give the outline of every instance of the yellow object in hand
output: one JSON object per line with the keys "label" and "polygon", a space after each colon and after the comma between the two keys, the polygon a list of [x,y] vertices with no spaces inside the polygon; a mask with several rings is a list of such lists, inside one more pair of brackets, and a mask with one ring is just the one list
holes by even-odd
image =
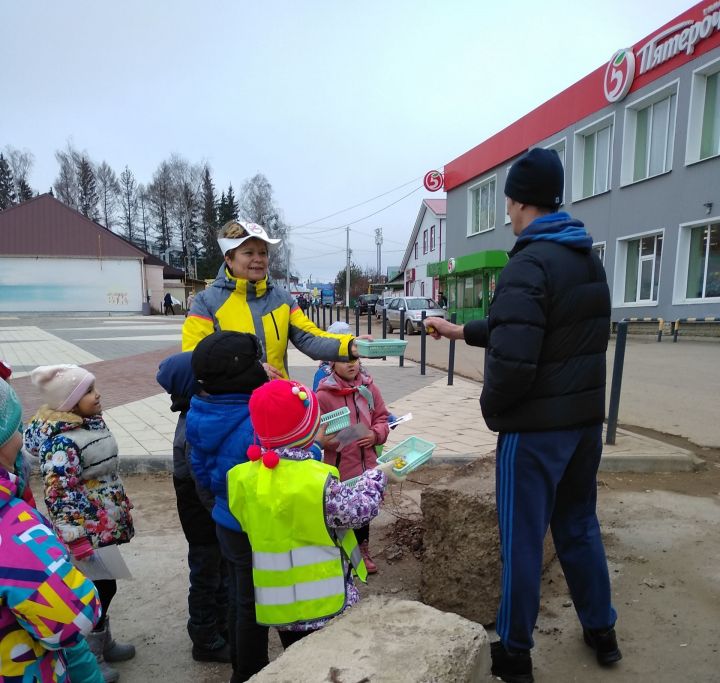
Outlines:
{"label": "yellow object in hand", "polygon": [[393,465],[395,469],[401,469],[407,465],[406,460],[401,457],[399,457],[394,459],[393,464]]}

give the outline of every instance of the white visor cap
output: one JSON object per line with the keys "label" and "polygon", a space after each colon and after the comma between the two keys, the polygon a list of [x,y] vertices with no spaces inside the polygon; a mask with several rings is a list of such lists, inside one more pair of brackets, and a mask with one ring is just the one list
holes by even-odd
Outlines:
{"label": "white visor cap", "polygon": [[218,244],[224,256],[230,250],[234,249],[240,246],[246,241],[254,238],[259,239],[269,244],[274,245],[280,243],[281,239],[273,239],[268,236],[266,231],[260,224],[238,221],[238,224],[245,229],[247,235],[239,238],[218,238]]}

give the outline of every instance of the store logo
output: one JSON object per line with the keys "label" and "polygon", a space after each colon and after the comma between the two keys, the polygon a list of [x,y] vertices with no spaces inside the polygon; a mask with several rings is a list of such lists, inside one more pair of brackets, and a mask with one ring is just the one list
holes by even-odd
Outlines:
{"label": "store logo", "polygon": [[604,91],[606,99],[610,102],[616,102],[622,100],[627,94],[633,83],[635,72],[635,57],[631,49],[621,49],[616,52],[608,64],[605,72],[604,83]]}
{"label": "store logo", "polygon": [[[693,54],[698,44],[720,29],[720,2],[716,2],[703,10],[703,18],[697,21],[690,19],[678,23],[666,29],[653,37],[637,50],[638,75],[642,75],[683,53],[688,57]],[[604,94],[609,103],[622,100],[628,93],[634,80],[636,65],[636,56],[631,49],[621,49],[615,53],[606,68],[604,80]]]}
{"label": "store logo", "polygon": [[442,189],[444,185],[444,174],[435,170],[431,170],[425,174],[423,183],[425,188],[429,191],[434,192]]}
{"label": "store logo", "polygon": [[451,274],[455,271],[456,265],[455,258],[450,258],[448,261],[448,273]]}

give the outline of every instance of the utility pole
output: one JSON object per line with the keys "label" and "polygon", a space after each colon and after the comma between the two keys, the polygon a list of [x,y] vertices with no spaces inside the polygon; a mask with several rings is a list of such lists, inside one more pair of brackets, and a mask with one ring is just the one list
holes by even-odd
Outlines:
{"label": "utility pole", "polygon": [[288,227],[285,236],[284,243],[285,247],[286,263],[286,275],[287,291],[290,292],[291,291],[290,278],[290,257],[289,236],[289,232],[290,228]]}
{"label": "utility pole", "polygon": [[350,305],[350,266],[351,262],[350,257],[350,244],[349,240],[350,230],[349,224],[346,228],[346,281],[345,304],[348,309]]}
{"label": "utility pole", "polygon": [[381,281],[382,276],[381,273],[381,246],[383,242],[382,232],[382,228],[375,228],[375,243],[377,247],[377,275],[378,281]]}

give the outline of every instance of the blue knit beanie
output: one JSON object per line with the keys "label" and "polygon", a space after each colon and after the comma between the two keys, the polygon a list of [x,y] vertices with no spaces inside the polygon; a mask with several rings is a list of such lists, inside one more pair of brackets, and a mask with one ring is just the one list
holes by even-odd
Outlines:
{"label": "blue knit beanie", "polygon": [[18,398],[15,392],[9,384],[3,380],[0,380],[0,448],[8,443],[14,435],[20,428],[22,416],[22,409]]}

